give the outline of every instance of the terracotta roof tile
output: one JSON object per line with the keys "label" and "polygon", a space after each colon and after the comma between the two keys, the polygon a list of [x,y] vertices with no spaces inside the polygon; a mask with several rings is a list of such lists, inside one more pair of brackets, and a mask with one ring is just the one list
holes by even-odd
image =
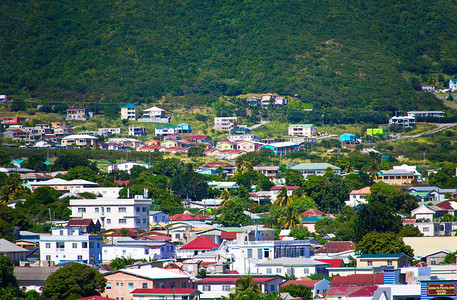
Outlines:
{"label": "terracotta roof tile", "polygon": [[337,253],[352,250],[354,250],[356,246],[354,242],[350,241],[330,241],[317,250],[316,249],[315,253]]}
{"label": "terracotta roof tile", "polygon": [[375,274],[355,274],[347,276],[338,276],[334,277],[330,283],[330,286],[366,286],[380,284],[384,284],[384,274],[382,273],[379,273]]}

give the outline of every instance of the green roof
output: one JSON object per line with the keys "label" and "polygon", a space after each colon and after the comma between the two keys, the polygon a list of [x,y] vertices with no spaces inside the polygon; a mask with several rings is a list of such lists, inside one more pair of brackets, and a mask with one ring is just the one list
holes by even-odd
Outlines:
{"label": "green roof", "polygon": [[220,227],[216,228],[227,232],[246,232],[246,229],[238,227]]}
{"label": "green roof", "polygon": [[328,168],[330,168],[334,170],[339,170],[340,168],[327,163],[301,163],[299,164],[294,166],[289,169],[296,170],[313,170],[317,169],[320,170],[324,170]]}

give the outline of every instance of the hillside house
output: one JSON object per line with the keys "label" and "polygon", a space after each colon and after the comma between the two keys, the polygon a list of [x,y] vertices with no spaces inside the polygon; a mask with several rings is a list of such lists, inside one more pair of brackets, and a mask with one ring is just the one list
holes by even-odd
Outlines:
{"label": "hillside house", "polygon": [[436,117],[440,118],[444,117],[445,113],[442,111],[411,111],[407,112],[408,117]]}
{"label": "hillside house", "polygon": [[166,116],[166,111],[157,107],[152,107],[143,111],[143,117],[138,120],[140,122],[165,123],[169,123],[170,119],[170,118]]}
{"label": "hillside house", "polygon": [[279,166],[255,166],[254,165],[253,170],[262,174],[266,176],[271,180],[277,179],[279,174]]}
{"label": "hillside house", "polygon": [[290,125],[288,128],[288,135],[291,136],[295,136],[312,137],[317,135],[317,129],[315,125],[311,124],[293,124],[295,125]]}
{"label": "hillside house", "polygon": [[398,126],[404,128],[414,128],[415,126],[415,118],[413,117],[403,116],[397,117],[395,116],[390,119],[389,120],[389,126]]}
{"label": "hillside house", "polygon": [[122,163],[112,164],[108,166],[108,173],[112,173],[112,172],[117,170],[120,171],[127,171],[130,175],[130,171],[134,166],[138,166],[149,169],[149,165],[148,163],[130,162],[124,162]]}
{"label": "hillside house", "polygon": [[146,136],[146,129],[145,127],[129,126],[128,131],[128,135],[131,136]]}
{"label": "hillside house", "polygon": [[326,268],[330,266],[330,264],[322,262],[307,258],[297,258],[283,257],[270,260],[260,261],[256,266],[256,273],[265,275],[269,275],[274,274],[284,276],[295,276],[296,278],[305,277],[316,273],[324,275],[328,275],[327,274]]}
{"label": "hillside house", "polygon": [[408,255],[402,254],[363,254],[356,258],[357,267],[375,267],[388,266],[392,266],[397,269],[410,266],[409,259]]}
{"label": "hillside house", "polygon": [[214,120],[214,124],[213,128],[217,130],[223,130],[228,131],[234,128],[237,128],[237,117],[215,117]]}
{"label": "hillside house", "polygon": [[331,170],[334,174],[341,175],[341,168],[332,165],[327,163],[301,163],[299,164],[294,166],[289,169],[294,170],[300,171],[305,179],[310,175],[323,176],[327,170]]}
{"label": "hillside house", "polygon": [[273,143],[265,145],[258,147],[260,152],[263,148],[272,150],[276,155],[283,155],[288,153],[293,152],[299,151],[299,146],[301,145],[296,143],[290,142],[283,142],[279,143]]}
{"label": "hillside house", "polygon": [[361,204],[366,204],[367,202],[365,198],[367,195],[371,194],[371,192],[370,187],[364,187],[364,188],[357,190],[352,190],[349,195],[349,200],[344,202],[347,204],[345,205],[349,206],[354,207]]}
{"label": "hillside house", "polygon": [[48,186],[53,188],[58,191],[63,192],[67,192],[75,188],[85,188],[94,187],[98,186],[98,183],[92,182],[85,180],[80,180],[82,179],[68,181],[63,179],[58,178],[54,178],[49,180],[43,181],[33,182],[29,183],[29,185],[32,191],[39,187]]}
{"label": "hillside house", "polygon": [[138,106],[131,103],[129,103],[121,107],[121,120],[137,120],[139,117],[139,108]]}
{"label": "hillside house", "polygon": [[456,91],[457,89],[457,79],[453,78],[455,79],[450,79],[449,82],[449,89],[452,91]]}
{"label": "hillside house", "polygon": [[61,140],[61,145],[65,147],[72,148],[83,148],[90,147],[95,148],[97,145],[98,141],[98,137],[94,136],[86,135],[68,135],[70,136],[63,137]]}
{"label": "hillside house", "polygon": [[66,111],[67,113],[66,120],[83,121],[85,121],[89,119],[90,117],[90,115],[87,108],[70,108]]}

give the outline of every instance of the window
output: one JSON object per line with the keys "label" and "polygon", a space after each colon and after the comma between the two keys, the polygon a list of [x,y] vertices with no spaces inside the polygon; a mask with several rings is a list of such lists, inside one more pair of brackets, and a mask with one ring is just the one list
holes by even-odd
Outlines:
{"label": "window", "polygon": [[72,248],[77,248],[77,243],[72,243]]}
{"label": "window", "polygon": [[144,249],[144,251],[145,255],[149,255],[149,249]]}
{"label": "window", "polygon": [[264,249],[264,258],[269,258],[269,249]]}
{"label": "window", "polygon": [[252,249],[248,249],[247,252],[247,258],[252,258]]}
{"label": "window", "polygon": [[97,243],[97,248],[100,248],[100,243]]}
{"label": "window", "polygon": [[106,285],[106,289],[111,289],[111,282],[107,282]]}
{"label": "window", "polygon": [[367,261],[367,266],[372,266],[372,261]]}
{"label": "window", "polygon": [[304,274],[309,274],[309,268],[304,268],[303,271]]}
{"label": "window", "polygon": [[123,255],[127,254],[126,253],[126,250],[124,250],[126,249],[122,250]]}
{"label": "window", "polygon": [[432,265],[436,265],[436,258],[431,258],[430,263]]}
{"label": "window", "polygon": [[135,219],[136,224],[137,223],[140,223],[140,219]]}
{"label": "window", "polygon": [[106,223],[109,224],[111,224],[111,219],[106,219]]}
{"label": "window", "polygon": [[50,261],[51,259],[51,255],[46,255],[46,261]]}
{"label": "window", "polygon": [[267,268],[266,272],[267,270],[267,274],[272,274],[272,268]]}
{"label": "window", "polygon": [[140,207],[136,207],[136,212],[140,212],[141,208]]}
{"label": "window", "polygon": [[95,208],[95,213],[99,213],[99,208],[97,208],[99,207]]}
{"label": "window", "polygon": [[116,286],[119,286],[119,282],[116,282]]}
{"label": "window", "polygon": [[128,289],[134,289],[134,283],[133,282],[129,282],[128,285]]}
{"label": "window", "polygon": [[121,282],[120,285],[121,287],[124,286],[123,282]]}
{"label": "window", "polygon": [[393,262],[389,260],[388,262],[387,260],[387,265],[390,266],[394,265],[393,264]]}
{"label": "window", "polygon": [[142,207],[142,212],[146,212],[147,211],[147,207]]}
{"label": "window", "polygon": [[46,248],[51,248],[51,243],[46,243],[46,247],[45,245]]}
{"label": "window", "polygon": [[211,286],[209,285],[203,285],[202,288],[203,291],[211,291]]}
{"label": "window", "polygon": [[147,219],[144,218],[143,220],[143,224],[146,224],[147,223]]}
{"label": "window", "polygon": [[258,258],[258,259],[262,259],[263,258],[262,251],[263,253],[262,249],[258,249],[258,254],[257,252]]}
{"label": "window", "polygon": [[119,207],[118,211],[121,212],[126,212],[126,207]]}
{"label": "window", "polygon": [[163,282],[160,283],[160,288],[165,288],[165,283]]}
{"label": "window", "polygon": [[64,235],[64,231],[62,230],[60,230],[60,235]]}
{"label": "window", "polygon": [[78,208],[78,213],[85,213],[86,212],[86,208]]}
{"label": "window", "polygon": [[87,248],[87,242],[82,242],[82,248]]}
{"label": "window", "polygon": [[149,288],[148,287],[148,283],[147,282],[143,282],[142,284],[142,288],[145,289]]}
{"label": "window", "polygon": [[222,291],[229,291],[230,287],[230,285],[223,285],[222,287]]}
{"label": "window", "polygon": [[182,282],[182,288],[186,288],[186,282]]}
{"label": "window", "polygon": [[277,274],[281,274],[281,268],[276,268],[276,272]]}
{"label": "window", "polygon": [[106,210],[107,213],[110,213],[111,212],[111,208],[109,207],[107,207]]}
{"label": "window", "polygon": [[422,231],[425,232],[429,232],[429,228],[427,227],[423,227]]}
{"label": "window", "polygon": [[78,255],[77,258],[77,260],[82,260],[83,258],[83,256],[82,255]]}
{"label": "window", "polygon": [[119,219],[119,224],[126,224],[127,222],[127,220],[125,219]]}

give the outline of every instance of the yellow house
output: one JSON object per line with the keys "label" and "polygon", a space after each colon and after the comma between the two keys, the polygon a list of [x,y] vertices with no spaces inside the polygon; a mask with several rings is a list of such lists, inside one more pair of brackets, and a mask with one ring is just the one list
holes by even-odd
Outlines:
{"label": "yellow house", "polygon": [[356,263],[358,268],[370,267],[393,266],[395,269],[409,266],[409,257],[404,254],[361,254],[357,259]]}
{"label": "yellow house", "polygon": [[237,150],[237,145],[234,143],[229,141],[225,141],[219,141],[216,146],[215,148],[219,150]]}
{"label": "yellow house", "polygon": [[94,147],[96,146],[98,141],[98,137],[87,135],[71,135],[63,138],[62,137],[61,144],[62,146],[79,148],[86,147]]}
{"label": "yellow house", "polygon": [[366,130],[366,134],[370,136],[375,135],[383,135],[384,133],[384,129],[382,128],[369,128]]}

